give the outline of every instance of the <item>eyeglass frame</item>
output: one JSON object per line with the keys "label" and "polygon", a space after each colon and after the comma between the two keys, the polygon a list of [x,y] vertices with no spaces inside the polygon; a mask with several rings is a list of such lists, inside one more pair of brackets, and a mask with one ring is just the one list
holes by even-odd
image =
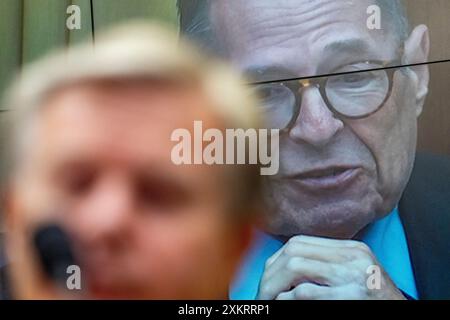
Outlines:
{"label": "eyeglass frame", "polygon": [[[381,65],[379,68],[352,71],[332,74],[325,76],[319,76],[307,78],[282,80],[276,81],[266,81],[249,83],[250,85],[255,86],[266,84],[277,83],[284,85],[292,92],[295,98],[294,112],[293,113],[291,119],[284,128],[278,128],[282,134],[283,133],[289,131],[294,125],[300,113],[301,105],[299,97],[302,93],[303,89],[314,86],[318,89],[320,94],[328,109],[337,117],[354,120],[367,118],[381,110],[389,99],[392,93],[394,76],[397,71],[402,68],[406,68],[402,65],[403,53],[403,46],[398,51],[402,59],[388,61],[372,60],[368,60],[358,63],[375,64]],[[339,76],[350,74],[356,74],[366,72],[372,72],[375,71],[385,71],[387,74],[389,83],[389,87],[386,96],[380,105],[375,110],[360,116],[350,116],[343,114],[335,109],[329,100],[326,93],[326,84],[329,78]],[[300,85],[299,89],[295,91],[285,84],[285,83],[297,81]]]}

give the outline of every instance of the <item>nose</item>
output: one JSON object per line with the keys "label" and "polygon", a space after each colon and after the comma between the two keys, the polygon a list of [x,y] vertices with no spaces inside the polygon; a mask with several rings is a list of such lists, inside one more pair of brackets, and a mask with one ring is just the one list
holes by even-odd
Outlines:
{"label": "nose", "polygon": [[325,147],[345,125],[340,119],[335,118],[333,113],[327,107],[317,87],[309,86],[302,89],[302,94],[301,105],[299,115],[289,133],[290,138],[295,141],[309,144],[316,147]]}
{"label": "nose", "polygon": [[123,181],[107,181],[98,186],[79,208],[77,213],[82,235],[87,244],[96,246],[100,244],[106,244],[116,246],[121,243],[126,242],[130,234],[130,224],[133,218],[133,201],[131,192]]}

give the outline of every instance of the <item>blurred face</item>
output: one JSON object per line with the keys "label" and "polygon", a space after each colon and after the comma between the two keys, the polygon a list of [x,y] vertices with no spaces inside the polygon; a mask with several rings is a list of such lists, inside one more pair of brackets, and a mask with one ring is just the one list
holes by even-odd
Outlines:
{"label": "blurred face", "polygon": [[27,297],[46,297],[42,290],[45,286],[27,243],[30,231],[38,224],[50,219],[56,219],[64,225],[74,241],[76,255],[80,263],[82,279],[88,298],[226,298],[229,280],[243,248],[244,228],[233,226],[229,219],[229,212],[224,212],[227,190],[220,181],[222,172],[217,166],[174,166],[169,158],[173,144],[169,138],[175,128],[191,128],[194,120],[203,120],[203,126],[221,128],[223,124],[207,111],[209,103],[197,89],[180,89],[161,84],[140,82],[125,84],[110,83],[81,85],[68,88],[53,95],[47,102],[30,131],[31,141],[26,146],[12,193],[9,251],[14,265],[12,269],[18,294]]}
{"label": "blurred face", "polygon": [[[417,118],[420,113],[427,90],[428,78],[427,69],[396,71],[392,80],[392,92],[379,111],[363,119],[350,119],[335,114],[327,106],[317,86],[302,86],[299,106],[300,110],[289,129],[280,138],[280,173],[268,182],[268,200],[274,212],[270,219],[270,231],[276,235],[287,236],[303,234],[341,238],[351,238],[366,225],[390,212],[398,202],[410,174],[414,158],[417,132]],[[358,70],[359,63],[371,60],[384,61],[394,61],[402,58],[394,37],[381,30],[369,30],[366,26],[368,1],[348,1],[294,0],[274,1],[268,0],[230,1],[212,1],[210,16],[215,31],[229,59],[244,72],[250,73],[256,82]],[[428,50],[427,28],[422,26],[415,29],[405,45],[404,58],[409,63],[426,61]],[[357,105],[353,106],[355,111],[370,104],[369,100],[359,99]],[[346,105],[338,95],[347,91],[337,91],[335,99],[345,109]],[[345,79],[351,85],[363,79],[359,76]],[[275,111],[271,114],[275,122],[280,121],[281,115]],[[383,29],[392,31],[392,25],[384,25]],[[351,99],[346,103],[355,105],[355,100]],[[274,106],[283,112],[284,106]],[[281,94],[275,90],[274,95]]]}

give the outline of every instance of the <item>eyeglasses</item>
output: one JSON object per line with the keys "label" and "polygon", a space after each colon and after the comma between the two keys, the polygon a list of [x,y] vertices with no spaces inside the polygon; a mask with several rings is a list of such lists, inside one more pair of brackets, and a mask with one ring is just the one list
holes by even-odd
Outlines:
{"label": "eyeglasses", "polygon": [[340,69],[334,75],[308,79],[257,83],[253,85],[262,102],[261,111],[267,123],[267,128],[287,131],[292,127],[299,115],[302,96],[305,90],[309,88],[316,88],[320,93],[323,100],[330,111],[336,116],[351,119],[360,119],[368,117],[381,109],[389,98],[392,91],[394,74],[401,66],[401,60],[396,60],[391,62],[373,61],[367,61],[353,64]]}

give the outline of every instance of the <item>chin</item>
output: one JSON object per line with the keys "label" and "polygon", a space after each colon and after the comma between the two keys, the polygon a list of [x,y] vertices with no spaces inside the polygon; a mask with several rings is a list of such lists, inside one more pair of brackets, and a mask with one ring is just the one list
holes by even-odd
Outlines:
{"label": "chin", "polygon": [[356,201],[347,201],[342,203],[326,204],[320,204],[311,208],[307,209],[299,207],[293,208],[286,208],[278,213],[276,217],[272,217],[268,224],[268,231],[272,234],[286,238],[298,235],[304,235],[337,239],[351,239],[360,231],[365,227],[377,219],[376,208],[373,204],[373,202],[366,204]]}
{"label": "chin", "polygon": [[143,288],[126,288],[118,286],[119,287],[113,287],[111,286],[107,288],[105,287],[95,287],[90,290],[91,299],[98,300],[115,300],[119,299],[124,300],[133,300],[148,299],[153,298],[147,294],[144,290],[140,290]]}

